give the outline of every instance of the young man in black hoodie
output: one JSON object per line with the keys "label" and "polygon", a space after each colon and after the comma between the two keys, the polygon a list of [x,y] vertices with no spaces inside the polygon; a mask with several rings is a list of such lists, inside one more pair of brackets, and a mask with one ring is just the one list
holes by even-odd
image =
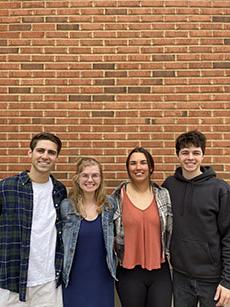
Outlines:
{"label": "young man in black hoodie", "polygon": [[222,180],[216,178],[216,174],[212,168],[201,166],[204,156],[206,143],[206,139],[205,135],[198,131],[190,131],[180,135],[176,141],[176,151],[180,166],[176,170],[174,175],[167,178],[163,185],[169,190],[172,202],[173,216],[173,231],[170,249],[171,255],[171,262],[173,269],[174,291],[174,307],[196,307],[199,301],[200,307],[208,307],[223,306],[230,303],[230,186]]}

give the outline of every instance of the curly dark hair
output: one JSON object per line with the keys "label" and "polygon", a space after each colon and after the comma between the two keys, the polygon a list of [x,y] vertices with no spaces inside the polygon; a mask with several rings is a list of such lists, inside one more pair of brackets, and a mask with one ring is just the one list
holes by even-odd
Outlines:
{"label": "curly dark hair", "polygon": [[182,134],[177,137],[175,145],[176,149],[176,154],[178,155],[180,150],[186,147],[188,147],[192,145],[196,147],[201,147],[203,154],[205,153],[206,143],[206,137],[204,134],[197,130],[191,130],[193,131],[189,131]]}

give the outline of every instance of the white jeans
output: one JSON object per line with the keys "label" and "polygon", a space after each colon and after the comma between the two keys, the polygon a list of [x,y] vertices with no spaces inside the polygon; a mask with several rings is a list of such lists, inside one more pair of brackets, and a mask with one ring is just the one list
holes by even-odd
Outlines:
{"label": "white jeans", "polygon": [[54,281],[41,285],[27,288],[26,297],[26,302],[19,301],[19,297],[18,293],[15,293],[5,289],[0,288],[0,306],[3,307],[63,307],[62,294],[62,287],[60,286],[56,289],[56,283],[57,282]]}

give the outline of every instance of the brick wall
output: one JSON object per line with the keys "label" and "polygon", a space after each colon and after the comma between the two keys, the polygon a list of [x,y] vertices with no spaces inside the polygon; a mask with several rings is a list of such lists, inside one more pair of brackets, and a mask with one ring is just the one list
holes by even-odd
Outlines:
{"label": "brick wall", "polygon": [[29,140],[34,133],[45,131],[57,133],[63,141],[64,147],[56,169],[56,176],[69,186],[74,170],[75,158],[80,155],[94,155],[102,162],[105,170],[108,185],[111,189],[122,179],[126,177],[124,163],[128,151],[137,145],[142,145],[151,150],[156,162],[155,180],[159,183],[175,169],[176,161],[174,150],[174,140],[177,135],[185,130],[198,128],[207,134],[209,141],[205,163],[214,165],[219,175],[229,181],[230,177],[230,10],[230,1],[211,0],[197,1],[117,0],[35,1],[0,1],[0,178],[8,176],[28,167],[27,149]]}

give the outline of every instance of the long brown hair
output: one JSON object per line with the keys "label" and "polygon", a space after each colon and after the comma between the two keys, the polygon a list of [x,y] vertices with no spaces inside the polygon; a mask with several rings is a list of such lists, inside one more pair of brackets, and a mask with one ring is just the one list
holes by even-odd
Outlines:
{"label": "long brown hair", "polygon": [[99,169],[100,173],[101,182],[98,188],[95,192],[95,197],[97,208],[97,212],[100,213],[102,212],[105,205],[107,204],[106,199],[106,193],[105,189],[104,178],[101,164],[95,158],[89,157],[82,157],[77,161],[76,166],[76,174],[73,176],[72,181],[73,185],[69,193],[69,197],[73,202],[75,206],[76,212],[83,216],[85,215],[83,200],[83,192],[78,182],[79,182],[79,177],[80,175],[83,171],[85,167],[97,165]]}

